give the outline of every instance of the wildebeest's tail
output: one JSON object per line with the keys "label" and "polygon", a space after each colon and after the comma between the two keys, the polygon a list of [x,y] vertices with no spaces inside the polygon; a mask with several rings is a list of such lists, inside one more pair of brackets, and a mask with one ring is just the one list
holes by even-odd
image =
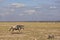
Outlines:
{"label": "wildebeest's tail", "polygon": [[9,30],[10,32],[13,27],[10,27]]}

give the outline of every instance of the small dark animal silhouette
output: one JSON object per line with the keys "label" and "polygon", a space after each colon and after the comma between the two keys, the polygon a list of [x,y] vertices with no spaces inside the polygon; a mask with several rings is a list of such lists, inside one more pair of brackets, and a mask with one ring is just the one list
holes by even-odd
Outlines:
{"label": "small dark animal silhouette", "polygon": [[54,35],[48,35],[48,38],[46,39],[54,39]]}

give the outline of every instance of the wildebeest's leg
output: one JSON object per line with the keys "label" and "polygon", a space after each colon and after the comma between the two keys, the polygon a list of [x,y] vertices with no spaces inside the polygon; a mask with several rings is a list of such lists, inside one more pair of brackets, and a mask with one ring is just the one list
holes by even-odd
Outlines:
{"label": "wildebeest's leg", "polygon": [[15,29],[12,29],[12,33],[14,30]]}
{"label": "wildebeest's leg", "polygon": [[18,31],[20,32],[20,28]]}

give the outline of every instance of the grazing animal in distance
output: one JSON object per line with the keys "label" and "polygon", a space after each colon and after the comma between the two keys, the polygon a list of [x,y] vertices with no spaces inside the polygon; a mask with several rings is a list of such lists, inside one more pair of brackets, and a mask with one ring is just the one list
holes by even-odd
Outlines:
{"label": "grazing animal in distance", "polygon": [[48,38],[46,39],[54,39],[54,35],[48,35]]}
{"label": "grazing animal in distance", "polygon": [[17,25],[10,27],[9,31],[19,30],[18,31],[20,32],[21,29],[25,30],[24,29],[24,25],[20,24],[22,25]]}

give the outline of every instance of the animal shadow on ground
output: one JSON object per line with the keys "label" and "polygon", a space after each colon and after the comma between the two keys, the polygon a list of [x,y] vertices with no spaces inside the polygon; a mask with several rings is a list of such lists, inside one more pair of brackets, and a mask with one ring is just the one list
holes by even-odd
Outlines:
{"label": "animal shadow on ground", "polygon": [[11,32],[11,34],[23,34],[23,32]]}

